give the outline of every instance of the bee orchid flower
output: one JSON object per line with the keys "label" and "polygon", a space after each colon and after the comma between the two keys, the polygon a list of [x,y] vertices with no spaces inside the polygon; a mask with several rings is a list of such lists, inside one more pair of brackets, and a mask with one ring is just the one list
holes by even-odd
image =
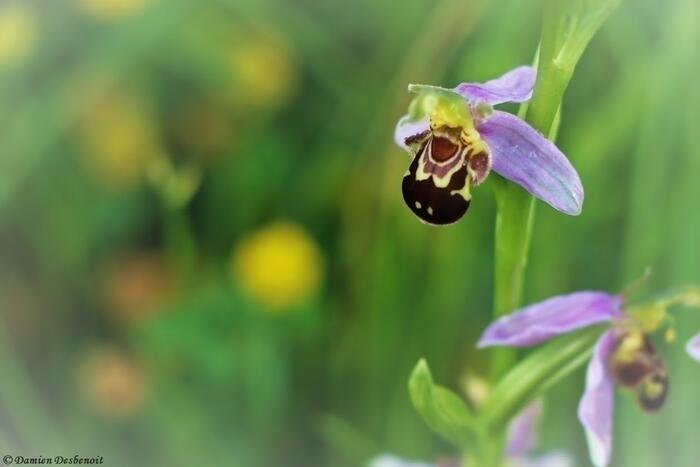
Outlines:
{"label": "bee orchid flower", "polygon": [[566,157],[555,145],[517,116],[493,109],[494,105],[510,102],[523,103],[531,98],[535,82],[535,70],[528,66],[520,66],[498,78],[484,83],[463,83],[452,89],[423,85],[409,85],[409,91],[418,94],[410,104],[408,114],[400,119],[395,130],[395,142],[411,154],[411,162],[402,182],[403,198],[410,209],[423,221],[429,224],[441,225],[454,223],[465,214],[471,202],[471,187],[480,185],[492,171],[518,184],[533,195],[565,214],[577,215],[581,212],[584,195],[580,178]]}
{"label": "bee orchid flower", "polygon": [[[691,288],[673,293],[661,299],[634,306],[627,305],[622,296],[595,291],[585,291],[553,297],[523,308],[499,319],[486,328],[477,346],[481,348],[490,346],[527,347],[535,345],[554,337],[594,325],[605,323],[609,326],[598,339],[587,369],[585,389],[578,408],[578,417],[585,430],[592,462],[597,467],[608,465],[611,457],[614,392],[615,384],[633,391],[641,408],[650,412],[660,409],[667,396],[669,381],[666,368],[648,335],[666,326],[666,341],[674,341],[673,319],[667,311],[670,306],[677,304],[696,307],[700,305],[700,291]],[[686,347],[692,357],[700,362],[700,333],[689,341]]]}

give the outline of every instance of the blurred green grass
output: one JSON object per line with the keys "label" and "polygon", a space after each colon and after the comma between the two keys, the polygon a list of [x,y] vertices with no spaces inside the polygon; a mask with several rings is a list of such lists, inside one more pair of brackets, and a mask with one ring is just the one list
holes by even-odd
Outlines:
{"label": "blurred green grass", "polygon": [[[427,357],[438,380],[458,389],[466,370],[486,372],[486,354],[472,347],[488,320],[491,300],[494,202],[488,183],[477,190],[466,220],[448,229],[427,229],[403,208],[398,186],[408,160],[392,143],[393,124],[408,104],[407,82],[446,84],[490,78],[533,58],[539,27],[536,1],[443,0],[436,2],[257,0],[83,0],[54,2],[10,0],[0,4],[0,369],[0,451],[48,456],[63,452],[104,455],[107,465],[198,465],[225,460],[225,465],[359,465],[380,451],[429,460],[451,452],[431,435],[413,412],[406,391],[406,378],[418,358]],[[619,290],[652,266],[649,290],[700,281],[699,163],[700,92],[697,87],[700,7],[694,0],[625,1],[585,54],[566,97],[559,143],[580,171],[587,192],[583,216],[572,219],[538,206],[526,290],[527,302],[582,287]],[[677,346],[664,347],[671,371],[672,394],[663,413],[647,418],[623,395],[616,424],[615,466],[695,465],[699,432],[693,417],[699,410],[700,371]],[[582,374],[553,391],[543,428],[543,448],[562,447],[587,466],[583,434],[574,418]],[[679,343],[700,327],[700,317],[685,312],[678,319]],[[282,221],[299,235],[264,235]]]}

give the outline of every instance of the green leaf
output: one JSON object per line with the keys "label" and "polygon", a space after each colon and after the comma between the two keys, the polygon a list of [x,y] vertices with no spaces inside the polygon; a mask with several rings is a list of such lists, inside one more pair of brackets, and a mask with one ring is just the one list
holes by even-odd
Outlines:
{"label": "green leaf", "polygon": [[495,387],[480,414],[490,429],[498,429],[503,426],[532,400],[543,393],[561,379],[582,366],[589,359],[596,341],[601,334],[602,326],[596,326],[572,335],[559,338],[542,346],[520,362],[503,377]]}
{"label": "green leaf", "polygon": [[543,0],[543,14],[542,31],[538,69],[538,78],[528,113],[527,121],[544,134],[549,134],[564,93],[573,74],[576,66],[587,46],[598,30],[622,0]]}
{"label": "green leaf", "polygon": [[448,389],[434,384],[429,368],[425,360],[421,359],[417,364],[412,373],[408,385],[409,391],[413,405],[428,426],[436,433],[449,442],[460,448],[464,448],[472,443],[477,431],[474,415],[460,397]]}
{"label": "green leaf", "polygon": [[547,52],[543,58],[556,62],[559,67],[573,69],[590,41],[598,30],[610,15],[619,5],[622,0],[544,0],[543,9],[544,16],[543,29],[543,39]]}

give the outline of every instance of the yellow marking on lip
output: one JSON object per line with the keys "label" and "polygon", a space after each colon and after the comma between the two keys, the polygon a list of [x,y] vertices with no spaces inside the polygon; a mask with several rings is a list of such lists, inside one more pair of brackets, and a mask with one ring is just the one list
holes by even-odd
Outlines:
{"label": "yellow marking on lip", "polygon": [[475,154],[481,152],[489,153],[489,149],[487,145],[481,137],[479,133],[473,128],[469,129],[470,128],[465,129],[463,128],[460,134],[460,138],[465,145],[469,148],[472,154]]}
{"label": "yellow marking on lip", "polygon": [[470,201],[471,197],[470,190],[470,185],[469,180],[467,180],[463,188],[459,190],[452,190],[450,194],[455,196],[455,194],[459,195],[465,199],[465,201]]}
{"label": "yellow marking on lip", "polygon": [[424,172],[424,162],[427,155],[427,150],[430,148],[426,148],[420,156],[418,163],[418,169],[417,167],[415,178],[419,181],[425,180],[432,177],[436,187],[441,188],[446,188],[449,184],[453,175],[458,171],[459,171],[464,164],[464,160],[466,157],[467,148],[463,148],[458,155],[452,156],[463,158],[462,163],[457,163],[448,171],[446,175],[442,177],[438,177],[431,173]]}

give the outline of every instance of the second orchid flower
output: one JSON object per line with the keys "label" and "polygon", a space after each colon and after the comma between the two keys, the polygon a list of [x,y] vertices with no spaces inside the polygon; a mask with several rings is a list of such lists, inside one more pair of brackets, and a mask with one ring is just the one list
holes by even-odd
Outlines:
{"label": "second orchid flower", "polygon": [[[503,346],[510,347],[530,347],[554,337],[594,325],[608,323],[608,329],[602,333],[595,346],[587,371],[585,391],[579,405],[578,417],[586,432],[592,463],[598,467],[607,466],[611,459],[614,392],[615,384],[635,392],[639,405],[646,411],[655,411],[662,407],[668,393],[669,379],[665,365],[649,337],[652,332],[665,328],[667,341],[675,340],[674,321],[667,308],[678,304],[700,308],[700,289],[689,288],[674,291],[660,298],[638,305],[626,304],[623,296],[594,291],[583,291],[551,298],[516,311],[493,322],[484,332],[478,344],[479,347]],[[700,333],[689,341],[686,348],[691,357],[700,361]]]}

